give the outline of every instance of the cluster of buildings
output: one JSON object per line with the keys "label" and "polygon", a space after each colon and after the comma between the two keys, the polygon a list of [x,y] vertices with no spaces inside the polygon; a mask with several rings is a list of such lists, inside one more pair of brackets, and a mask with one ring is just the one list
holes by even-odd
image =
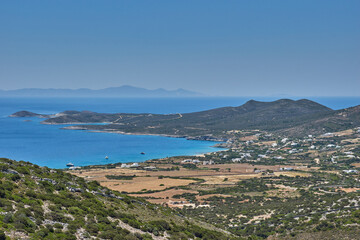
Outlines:
{"label": "cluster of buildings", "polygon": [[213,165],[214,163],[215,162],[211,160],[207,161],[201,161],[197,159],[186,159],[180,162],[183,164],[196,164],[209,165]]}
{"label": "cluster of buildings", "polygon": [[134,163],[130,164],[123,163],[123,165],[122,163],[120,167],[123,168],[135,168],[139,167],[139,164],[138,163]]}

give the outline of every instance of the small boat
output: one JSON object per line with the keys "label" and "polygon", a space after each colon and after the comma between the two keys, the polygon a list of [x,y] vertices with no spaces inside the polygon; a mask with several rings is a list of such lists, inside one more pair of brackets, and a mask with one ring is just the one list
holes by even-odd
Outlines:
{"label": "small boat", "polygon": [[141,152],[140,154],[145,155],[145,152]]}
{"label": "small boat", "polygon": [[109,159],[108,155],[107,157],[106,155],[105,159]]}
{"label": "small boat", "polygon": [[75,165],[72,163],[67,163],[66,166],[69,167],[73,167]]}

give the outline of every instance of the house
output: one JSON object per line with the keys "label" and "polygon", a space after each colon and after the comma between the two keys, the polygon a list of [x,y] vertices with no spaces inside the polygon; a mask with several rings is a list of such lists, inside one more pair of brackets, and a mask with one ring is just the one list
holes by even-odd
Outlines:
{"label": "house", "polygon": [[232,159],[232,162],[236,163],[234,162],[240,162],[243,158],[244,157],[240,158],[236,158]]}
{"label": "house", "polygon": [[124,163],[123,164],[122,163],[120,167],[123,168],[129,168],[131,166],[129,165],[128,165]]}
{"label": "house", "polygon": [[80,167],[73,166],[68,168],[70,169],[68,170],[75,170],[80,169]]}
{"label": "house", "polygon": [[249,153],[244,153],[241,152],[238,154],[242,157],[247,157],[245,158],[251,157],[251,154]]}
{"label": "house", "polygon": [[283,167],[285,168],[280,168],[280,171],[290,171],[295,170],[293,168],[289,167]]}
{"label": "house", "polygon": [[358,173],[358,170],[351,169],[353,170],[344,170],[342,171],[349,174],[350,173]]}
{"label": "house", "polygon": [[192,159],[186,159],[182,161],[180,162],[182,163],[192,163]]}
{"label": "house", "polygon": [[139,164],[138,163],[134,163],[130,165],[131,168],[138,167],[139,167]]}
{"label": "house", "polygon": [[149,171],[154,170],[157,168],[154,166],[146,166],[148,167],[144,167],[144,169]]}
{"label": "house", "polygon": [[214,163],[215,162],[211,160],[209,161],[203,161],[203,165],[213,165]]}
{"label": "house", "polygon": [[291,149],[290,151],[289,149],[289,154],[297,153],[299,151],[296,149]]}

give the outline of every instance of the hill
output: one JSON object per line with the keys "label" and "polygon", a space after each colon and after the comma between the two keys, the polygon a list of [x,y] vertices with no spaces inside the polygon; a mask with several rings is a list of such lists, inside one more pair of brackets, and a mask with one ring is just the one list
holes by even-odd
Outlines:
{"label": "hill", "polygon": [[[103,125],[81,125],[66,127],[70,129],[80,129],[118,132],[136,134],[153,134],[202,139],[218,139],[225,136],[227,131],[234,130],[262,130],[284,134],[288,136],[302,136],[310,134],[318,134],[346,129],[360,125],[359,106],[335,111],[327,107],[312,101],[304,99],[295,101],[287,99],[282,99],[272,102],[262,102],[251,100],[241,106],[235,107],[225,107],[199,112],[180,114],[151,114],[147,113],[141,114],[135,114],[121,113],[113,114],[97,113],[85,111],[79,112],[77,111],[65,112],[58,114],[42,122],[43,124],[100,123],[107,123]],[[12,116],[21,116],[18,112]]]}
{"label": "hill", "polygon": [[51,89],[31,88],[12,90],[0,90],[0,96],[3,97],[189,97],[200,96],[201,94],[194,92],[182,89],[172,90],[166,90],[161,88],[152,90],[125,85],[120,87],[114,87],[96,90],[89,89],[85,88],[77,89]]}
{"label": "hill", "polygon": [[173,210],[157,205],[152,204],[139,198],[130,197],[124,194],[100,186],[98,182],[85,180],[59,170],[55,170],[25,162],[19,162],[7,159],[0,159],[0,238],[4,239],[5,234],[12,239],[91,239],[96,237],[102,239],[165,239],[165,236],[175,239],[201,238],[206,239],[231,239],[232,237],[224,232],[217,230],[209,224],[200,223],[184,217]]}

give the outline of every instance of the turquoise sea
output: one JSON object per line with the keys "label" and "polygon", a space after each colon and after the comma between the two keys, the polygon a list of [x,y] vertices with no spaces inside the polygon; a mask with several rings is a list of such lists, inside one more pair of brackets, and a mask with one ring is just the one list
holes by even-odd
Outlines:
{"label": "turquoise sea", "polygon": [[[46,114],[59,112],[67,110],[84,110],[113,113],[119,112],[128,113],[182,113],[205,110],[213,108],[228,106],[238,106],[251,99],[264,101],[277,100],[276,96],[272,98],[227,97],[217,98],[212,98],[95,98],[0,98],[0,157],[28,161],[43,166],[55,168],[64,168],[67,162],[71,162],[78,166],[124,162],[138,162],[156,158],[160,158],[168,156],[191,155],[220,150],[213,147],[214,142],[198,141],[190,141],[185,139],[154,136],[146,136],[124,135],[108,133],[94,133],[85,131],[67,130],[60,130],[65,125],[46,125],[40,124],[41,119],[33,118],[9,118],[8,115],[18,111],[25,110]],[[338,109],[353,106],[360,104],[360,97],[354,98],[309,98],[334,109]],[[146,152],[145,156],[139,153]],[[105,156],[110,156],[106,161]]]}

